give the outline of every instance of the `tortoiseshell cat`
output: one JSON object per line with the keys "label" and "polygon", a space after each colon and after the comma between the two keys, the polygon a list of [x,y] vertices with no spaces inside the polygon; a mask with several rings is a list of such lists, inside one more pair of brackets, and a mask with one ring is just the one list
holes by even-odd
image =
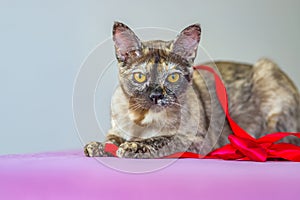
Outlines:
{"label": "tortoiseshell cat", "polygon": [[[112,98],[111,119],[112,125],[105,142],[112,142],[118,146],[117,156],[131,158],[155,158],[165,156],[176,152],[189,151],[200,153],[207,153],[211,150],[228,143],[227,136],[232,133],[226,120],[223,127],[224,114],[214,96],[210,91],[212,87],[208,80],[212,80],[210,75],[204,72],[201,74],[192,68],[200,39],[201,28],[198,24],[191,25],[183,30],[174,41],[153,41],[141,42],[131,29],[122,23],[116,22],[113,27],[113,39],[115,43],[116,56],[119,64],[119,79],[120,85]],[[290,79],[280,70],[276,64],[267,59],[261,59],[253,65],[229,62],[215,62],[226,86],[229,98],[229,107],[232,118],[249,133],[256,137],[273,132],[286,131],[295,132],[300,131],[300,102],[299,92]],[[104,143],[92,142],[85,146],[85,155],[90,156],[111,156],[103,150]],[[213,62],[205,64],[213,67]],[[290,138],[289,142],[298,139]],[[218,139],[220,130],[222,134]],[[293,142],[299,144],[299,140]],[[222,129],[218,130],[221,125]]]}

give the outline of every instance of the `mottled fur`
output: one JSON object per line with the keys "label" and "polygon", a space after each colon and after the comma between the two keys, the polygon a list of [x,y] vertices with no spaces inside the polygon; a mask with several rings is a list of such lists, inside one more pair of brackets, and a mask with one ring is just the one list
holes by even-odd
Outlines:
{"label": "mottled fur", "polygon": [[[200,37],[201,30],[199,25],[192,25],[183,30],[174,41],[155,41],[141,42],[137,36],[124,24],[116,22],[113,29],[113,37],[116,49],[116,56],[119,62],[119,75],[120,85],[112,99],[111,115],[112,119],[112,127],[108,133],[106,142],[111,142],[119,146],[117,153],[118,157],[143,158],[155,158],[165,156],[180,151],[191,151],[204,154],[227,143],[227,136],[232,133],[214,93],[214,82],[211,74],[203,71],[199,72],[192,69]],[[290,79],[280,70],[276,64],[267,59],[261,59],[253,65],[230,62],[205,63],[211,66],[216,65],[226,86],[229,98],[229,107],[232,118],[249,133],[256,138],[268,133],[282,131],[289,131],[293,132],[300,131],[300,102],[299,92]],[[85,152],[87,156],[111,156],[103,150],[103,143],[93,142],[85,146]],[[139,83],[133,80],[133,73],[143,73],[147,78],[145,82]],[[180,78],[175,84],[168,81],[168,76],[175,73],[179,74]],[[288,141],[299,143],[296,139],[292,138]]]}

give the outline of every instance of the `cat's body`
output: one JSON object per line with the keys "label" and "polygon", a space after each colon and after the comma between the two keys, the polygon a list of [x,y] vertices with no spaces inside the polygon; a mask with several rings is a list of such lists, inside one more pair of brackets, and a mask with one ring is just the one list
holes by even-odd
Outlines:
{"label": "cat's body", "polygon": [[[183,30],[176,40],[167,42],[161,41],[155,41],[141,42],[128,27],[120,23],[115,23],[113,32],[117,58],[119,62],[119,75],[120,85],[112,98],[112,106],[111,110],[112,126],[107,136],[107,142],[112,142],[120,147],[117,152],[118,157],[147,158],[162,157],[180,151],[191,151],[204,154],[216,148],[228,143],[227,137],[231,132],[214,92],[214,86],[212,76],[206,72],[193,71],[192,67],[200,37],[200,25],[193,25]],[[300,99],[298,90],[284,73],[272,62],[266,59],[262,59],[253,65],[228,62],[215,62],[225,84],[229,98],[229,108],[232,118],[244,129],[255,137],[259,137],[267,133],[283,131],[295,132],[300,131]],[[93,142],[85,146],[85,153],[89,156],[108,156],[103,150],[103,143]],[[206,63],[205,65],[214,66],[214,63]]]}
{"label": "cat's body", "polygon": [[[232,118],[245,130],[253,136],[257,138],[269,133],[278,132],[300,132],[300,98],[298,90],[285,73],[281,71],[279,67],[275,63],[268,59],[261,59],[254,64],[255,65],[231,62],[224,62],[206,63],[205,65],[213,66],[215,64],[220,72],[222,78],[226,87],[229,100],[229,111]],[[226,122],[223,129],[222,134],[215,147],[219,147],[228,143],[227,136],[232,133],[227,122]],[[200,77],[196,75],[194,78],[195,83],[201,82],[198,86],[202,98],[206,96],[202,94],[207,92]],[[210,110],[211,102],[209,98],[208,99],[203,99],[208,116]],[[290,142],[296,143],[300,141],[296,138],[289,138]]]}

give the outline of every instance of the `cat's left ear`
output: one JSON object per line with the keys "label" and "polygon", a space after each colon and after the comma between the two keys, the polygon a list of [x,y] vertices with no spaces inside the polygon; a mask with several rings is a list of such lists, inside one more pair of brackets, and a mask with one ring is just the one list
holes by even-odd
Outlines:
{"label": "cat's left ear", "polygon": [[140,40],[130,28],[124,24],[119,22],[115,22],[113,28],[113,40],[115,44],[115,46],[116,56],[119,62],[126,62],[128,59],[133,58],[140,55],[141,53],[142,45]]}
{"label": "cat's left ear", "polygon": [[201,29],[199,24],[195,24],[189,26],[182,31],[177,37],[174,41],[172,47],[172,52],[180,56],[188,61],[188,62],[193,63],[197,53],[197,49],[200,41]]}

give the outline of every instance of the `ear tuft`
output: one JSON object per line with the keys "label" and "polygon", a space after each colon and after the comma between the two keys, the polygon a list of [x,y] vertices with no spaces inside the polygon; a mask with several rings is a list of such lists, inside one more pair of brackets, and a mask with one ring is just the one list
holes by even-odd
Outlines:
{"label": "ear tuft", "polygon": [[198,24],[194,24],[190,26],[189,26],[182,31],[177,37],[173,43],[172,52],[176,54],[189,61],[189,62],[193,62],[196,56],[198,46],[200,41],[201,29],[200,25]]}
{"label": "ear tuft", "polygon": [[141,51],[141,43],[139,39],[129,27],[124,24],[120,22],[115,22],[113,26],[113,33],[112,31],[113,36],[113,40],[115,44],[116,58],[121,62],[125,62],[133,52],[136,54],[137,51]]}

